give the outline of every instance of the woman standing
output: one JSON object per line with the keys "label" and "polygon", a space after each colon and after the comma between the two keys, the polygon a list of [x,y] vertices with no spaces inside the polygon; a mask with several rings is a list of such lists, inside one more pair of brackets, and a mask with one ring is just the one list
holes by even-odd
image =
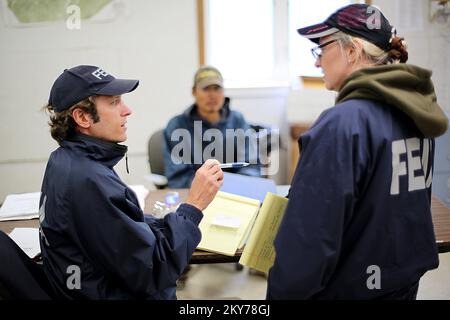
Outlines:
{"label": "woman standing", "polygon": [[287,210],[275,241],[276,261],[269,274],[267,298],[273,299],[415,299],[420,278],[425,272],[438,266],[438,257],[430,209],[434,146],[434,138],[447,131],[448,120],[437,103],[430,71],[406,63],[408,56],[405,41],[397,36],[393,27],[377,8],[361,4],[353,4],[338,10],[322,23],[297,30],[301,34],[319,45],[312,49],[318,67],[322,68],[326,89],[338,92],[335,106],[323,112],[311,129],[300,138],[301,156],[292,182]]}

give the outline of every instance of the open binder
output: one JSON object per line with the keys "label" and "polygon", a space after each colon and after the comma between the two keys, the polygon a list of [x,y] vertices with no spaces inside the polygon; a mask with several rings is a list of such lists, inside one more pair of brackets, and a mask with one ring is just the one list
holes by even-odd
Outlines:
{"label": "open binder", "polygon": [[197,248],[203,250],[230,256],[235,255],[238,249],[243,249],[239,263],[262,272],[267,273],[274,262],[275,254],[273,243],[288,203],[288,199],[282,196],[267,192],[266,196],[261,207],[258,200],[219,191],[215,198],[204,212],[204,217],[199,226],[202,233],[202,240]]}

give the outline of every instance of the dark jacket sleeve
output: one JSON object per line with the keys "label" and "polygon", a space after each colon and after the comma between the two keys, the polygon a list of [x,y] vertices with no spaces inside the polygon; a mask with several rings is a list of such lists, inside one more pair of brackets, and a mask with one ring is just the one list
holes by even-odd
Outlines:
{"label": "dark jacket sleeve", "polygon": [[317,121],[311,130],[301,137],[301,156],[290,189],[288,206],[274,243],[276,252],[275,262],[269,273],[267,299],[309,299],[321,292],[331,278],[340,258],[342,241],[345,225],[352,215],[357,195],[357,185],[364,168],[366,153],[360,146],[358,134],[352,133],[350,121],[346,116],[333,111]]}
{"label": "dark jacket sleeve", "polygon": [[[201,235],[198,225],[203,215],[198,209],[186,204],[181,205],[177,211],[168,215],[162,220],[154,220],[147,224],[133,192],[121,183],[117,176],[105,174],[95,174],[85,179],[82,188],[73,187],[71,191],[73,198],[74,208],[72,216],[72,226],[73,236],[86,257],[105,274],[116,280],[135,297],[145,297],[174,285],[188,263],[192,254],[200,241]],[[81,181],[75,181],[74,186]]]}
{"label": "dark jacket sleeve", "polygon": [[[171,153],[174,147],[178,142],[171,141],[171,136],[172,132],[170,122],[164,131],[163,145],[164,159],[164,167],[165,175],[168,180],[168,188],[189,188],[194,177],[196,169],[195,165],[188,163],[175,163]],[[187,145],[184,142],[183,145]],[[190,162],[190,156],[189,159]]]}

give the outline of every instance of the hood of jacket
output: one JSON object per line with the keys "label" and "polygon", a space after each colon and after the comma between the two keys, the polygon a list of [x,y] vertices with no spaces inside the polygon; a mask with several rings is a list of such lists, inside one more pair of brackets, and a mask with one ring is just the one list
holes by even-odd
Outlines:
{"label": "hood of jacket", "polygon": [[127,151],[127,146],[116,143],[103,140],[86,135],[80,134],[75,134],[68,139],[61,142],[61,146],[69,149],[79,155],[84,156],[90,159],[101,162],[110,168],[114,167],[123,157]]}
{"label": "hood of jacket", "polygon": [[445,133],[448,127],[448,119],[438,104],[433,84],[431,80],[432,72],[428,70],[409,64],[393,64],[389,65],[375,66],[361,69],[351,74],[343,83],[336,99],[336,103],[340,103],[350,99],[368,99],[377,101],[398,108],[411,118],[425,137],[430,138],[437,137]]}

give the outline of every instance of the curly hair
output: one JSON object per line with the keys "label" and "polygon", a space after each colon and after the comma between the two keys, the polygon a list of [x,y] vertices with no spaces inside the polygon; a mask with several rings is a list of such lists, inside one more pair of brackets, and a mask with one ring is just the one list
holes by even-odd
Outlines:
{"label": "curly hair", "polygon": [[397,60],[401,63],[403,63],[407,62],[408,58],[408,54],[407,47],[406,43],[403,37],[398,37],[396,36],[392,38],[391,43],[391,47],[388,53],[390,58],[394,59],[392,60]]}
{"label": "curly hair", "polygon": [[75,109],[80,109],[89,115],[90,115],[94,122],[95,123],[99,121],[99,117],[97,111],[95,103],[95,97],[91,96],[79,102],[68,109],[60,112],[55,112],[54,108],[49,104],[43,107],[49,114],[50,118],[49,125],[52,138],[56,140],[60,145],[63,140],[68,138],[72,135],[76,133],[76,129],[77,125],[72,115]]}

